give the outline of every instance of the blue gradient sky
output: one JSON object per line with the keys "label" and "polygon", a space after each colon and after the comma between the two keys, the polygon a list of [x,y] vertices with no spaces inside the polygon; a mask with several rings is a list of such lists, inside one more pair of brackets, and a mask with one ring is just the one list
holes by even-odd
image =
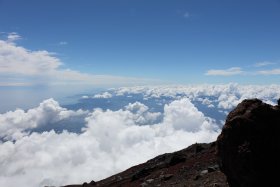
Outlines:
{"label": "blue gradient sky", "polygon": [[[279,53],[280,45],[280,0],[274,0],[157,0],[72,0],[46,1],[30,0],[26,1],[16,0],[0,0],[0,27],[1,37],[3,41],[8,33],[15,32],[22,37],[15,44],[31,51],[44,50],[54,53],[63,64],[60,68],[69,69],[85,73],[97,75],[107,75],[153,79],[171,83],[224,83],[231,82],[260,84],[273,83],[279,83],[280,57]],[[233,75],[229,69],[235,67]],[[263,63],[259,66],[255,64]]]}

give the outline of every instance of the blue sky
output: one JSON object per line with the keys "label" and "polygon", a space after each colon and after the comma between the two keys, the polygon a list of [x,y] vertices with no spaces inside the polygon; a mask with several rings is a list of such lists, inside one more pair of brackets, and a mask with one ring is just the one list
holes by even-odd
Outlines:
{"label": "blue sky", "polygon": [[[86,0],[76,1],[72,0],[46,1],[30,0],[26,1],[14,0],[0,0],[0,24],[1,40],[6,42],[9,35],[13,35],[17,37],[12,41],[12,45],[24,48],[29,52],[40,51],[47,51],[48,55],[58,59],[60,63],[53,69],[60,70],[70,70],[80,74],[111,76],[121,77],[130,81],[124,81],[123,85],[136,79],[135,84],[141,83],[141,79],[145,79],[144,84],[161,83],[189,84],[196,83],[226,83],[231,82],[260,84],[279,83],[280,65],[279,51],[280,47],[280,0],[274,0],[175,0]],[[27,85],[34,85],[34,79],[38,80],[38,76],[30,76],[15,71],[12,77],[10,71],[0,70],[2,82],[8,85],[11,79],[16,79],[20,82],[33,82]],[[7,61],[2,60],[3,64],[7,65]],[[114,84],[113,80],[111,86],[123,84]],[[50,79],[45,77],[39,79]],[[102,86],[102,82],[98,86]]]}

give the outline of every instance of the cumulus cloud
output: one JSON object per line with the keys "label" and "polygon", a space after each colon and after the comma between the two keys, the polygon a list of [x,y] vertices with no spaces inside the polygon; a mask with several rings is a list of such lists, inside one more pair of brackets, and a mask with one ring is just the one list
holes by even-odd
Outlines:
{"label": "cumulus cloud", "polygon": [[58,68],[61,64],[60,60],[55,57],[50,53],[46,51],[29,51],[22,47],[16,46],[15,44],[6,42],[1,40],[0,41],[0,72],[10,74],[14,73],[26,75],[39,75],[48,73]]}
{"label": "cumulus cloud", "polygon": [[[21,46],[19,46],[14,42],[22,38],[16,33],[11,33],[7,36],[7,40],[0,40],[0,73],[5,76],[0,76],[0,85],[10,86],[14,86],[21,85],[19,86],[42,84],[52,85],[71,84],[79,84],[102,85],[110,86],[123,85],[131,85],[149,83],[158,82],[158,80],[144,79],[138,78],[117,76],[107,75],[97,75],[82,73],[81,72],[61,67],[63,63],[54,53],[49,52],[45,50],[39,50],[35,51],[29,50]],[[65,45],[67,43],[63,42],[61,44]]]}
{"label": "cumulus cloud", "polygon": [[136,103],[130,103],[124,108],[128,111],[129,111],[134,114],[134,119],[135,123],[140,125],[151,124],[155,123],[157,120],[161,115],[161,113],[159,112],[148,112],[149,108],[145,105],[139,102],[134,102]]}
{"label": "cumulus cloud", "polygon": [[242,69],[239,67],[231,67],[233,68],[225,69],[214,69],[208,70],[205,74],[205,75],[214,76],[229,76],[241,74],[243,73]]}
{"label": "cumulus cloud", "polygon": [[[151,113],[148,116],[148,107],[141,103],[131,103],[124,108],[116,111],[96,109],[91,112],[84,119],[87,123],[80,134],[65,131],[58,133],[51,131],[40,133],[35,132],[21,136],[16,137],[16,141],[7,141],[0,143],[0,165],[1,169],[0,178],[0,186],[7,186],[11,187],[22,186],[28,186],[33,187],[49,185],[59,185],[71,183],[80,183],[85,181],[98,180],[125,169],[131,166],[145,161],[159,154],[174,151],[185,147],[196,142],[209,142],[215,140],[220,131],[212,119],[206,117],[191,103],[189,99],[185,98],[170,103],[164,106],[163,119],[161,123],[154,122],[152,115],[160,115]],[[46,100],[37,107],[26,112],[20,111],[12,112],[1,116],[1,124],[8,123],[0,132],[4,136],[8,129],[20,128],[19,133],[22,129],[31,128],[44,124],[48,121],[54,121],[67,118],[73,115],[80,115],[80,111],[70,111],[59,106],[57,102],[53,100]],[[146,125],[139,125],[139,115],[145,120]]]}
{"label": "cumulus cloud", "polygon": [[37,107],[29,110],[25,112],[24,110],[20,109],[2,114],[0,114],[0,138],[6,140],[17,140],[28,134],[30,130],[39,127],[45,126],[56,123],[65,119],[72,119],[75,117],[79,117],[84,118],[88,112],[80,110],[76,111],[68,110],[59,106],[58,102],[52,99],[49,99],[44,101]]}
{"label": "cumulus cloud", "polygon": [[92,97],[95,98],[104,98],[105,99],[113,97],[112,96],[112,94],[108,92],[105,92],[100,94],[96,94]]}
{"label": "cumulus cloud", "polygon": [[[179,130],[183,130],[189,132],[194,132],[201,131],[201,129],[209,127],[212,122],[212,121],[207,118],[205,118],[204,114],[197,109],[190,101],[189,99],[183,98],[185,99],[177,100],[173,101],[170,105],[165,105],[164,110],[164,118],[163,123],[167,125],[171,125],[173,129]],[[187,120],[187,124],[186,126],[186,122]]]}

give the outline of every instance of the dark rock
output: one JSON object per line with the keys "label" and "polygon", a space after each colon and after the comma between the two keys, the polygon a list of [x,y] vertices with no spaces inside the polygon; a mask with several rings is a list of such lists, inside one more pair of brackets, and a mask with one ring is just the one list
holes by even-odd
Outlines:
{"label": "dark rock", "polygon": [[215,171],[218,170],[219,166],[217,165],[212,165],[214,166],[209,166],[207,169],[208,172],[210,173]]}
{"label": "dark rock", "polygon": [[183,154],[178,152],[179,153],[174,153],[171,157],[169,162],[169,166],[172,166],[182,162],[185,162],[186,159],[184,155]]}
{"label": "dark rock", "polygon": [[173,176],[173,174],[165,174],[163,178],[164,181],[170,180]]}
{"label": "dark rock", "polygon": [[134,181],[147,176],[150,175],[151,171],[151,169],[149,168],[144,168],[134,173],[131,179],[131,181]]}
{"label": "dark rock", "polygon": [[198,144],[195,144],[195,153],[200,153],[203,149],[204,151],[204,147]]}
{"label": "dark rock", "polygon": [[251,100],[245,100],[241,103],[228,115],[225,126],[224,126],[222,131],[217,140],[217,148],[218,162],[222,172],[224,172],[226,176],[230,187],[261,187],[265,186],[270,187],[279,184],[278,174],[274,169],[279,168],[280,148],[280,138],[279,134],[280,130],[280,107],[274,107],[257,99],[253,99]]}
{"label": "dark rock", "polygon": [[97,183],[96,182],[92,180],[90,183],[90,185],[95,186]]}
{"label": "dark rock", "polygon": [[198,180],[201,176],[202,175],[196,175],[194,178],[194,180]]}

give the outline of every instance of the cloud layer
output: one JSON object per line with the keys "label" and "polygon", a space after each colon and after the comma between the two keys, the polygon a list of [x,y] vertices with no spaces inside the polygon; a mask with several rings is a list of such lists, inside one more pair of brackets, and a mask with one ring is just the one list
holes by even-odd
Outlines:
{"label": "cloud layer", "polygon": [[[212,107],[223,112],[228,110],[235,106],[243,99],[256,97],[273,104],[280,96],[280,85],[263,86],[228,84],[226,85],[209,85],[175,86],[125,87],[116,89],[112,89],[100,94],[97,98],[101,99],[119,96],[130,96],[134,94],[142,94],[144,98],[163,99],[168,97],[174,100],[163,106],[163,112],[151,112],[149,107],[140,102],[130,103],[124,107],[115,111],[109,110],[95,109],[91,111],[71,110],[61,107],[57,101],[50,99],[43,101],[38,107],[25,111],[18,109],[0,115],[0,136],[2,141],[0,145],[0,186],[16,187],[20,185],[33,187],[49,185],[60,185],[64,184],[81,183],[85,181],[98,180],[121,171],[131,166],[145,161],[161,153],[170,152],[181,149],[195,142],[209,142],[215,140],[220,131],[216,121],[206,116],[193,104],[198,101],[207,106]],[[59,133],[52,130],[39,133],[32,130],[42,127],[56,127],[60,125],[62,120],[65,124],[84,123],[83,127],[80,132],[70,132],[65,130]],[[93,96],[85,96],[88,98]]]}
{"label": "cloud layer", "polygon": [[211,107],[217,107],[217,109],[221,109],[226,110],[231,109],[243,100],[253,98],[258,98],[262,100],[271,104],[276,104],[276,100],[280,98],[280,85],[241,85],[234,83],[229,84],[215,85],[208,84],[202,85],[194,85],[184,86],[186,85],[178,86],[148,86],[128,87],[124,87],[116,89],[111,90],[112,94],[118,96],[122,95],[139,94],[143,94],[143,98],[153,98],[170,97],[174,99],[178,99],[186,97],[190,99],[192,102],[199,101],[203,104]]}
{"label": "cloud layer", "polygon": [[[34,187],[48,185],[59,185],[71,183],[80,183],[85,181],[96,180],[104,178],[131,166],[145,161],[159,154],[174,151],[185,147],[196,142],[209,142],[215,140],[219,132],[219,130],[212,119],[206,117],[186,98],[172,102],[165,106],[162,114],[148,112],[148,107],[138,102],[130,104],[123,109],[116,111],[96,109],[88,114],[84,119],[86,126],[80,134],[64,131],[61,133],[56,133],[52,131],[40,133],[23,134],[24,129],[31,129],[37,126],[44,125],[49,121],[55,121],[81,115],[85,111],[69,111],[59,106],[57,102],[51,99],[43,102],[37,107],[26,112],[19,110],[1,115],[1,125],[5,125],[0,130],[0,135],[6,137],[11,137],[14,141],[5,141],[0,144],[0,164],[1,168],[0,179],[0,186],[4,186],[15,187],[20,185]],[[163,121],[159,123],[154,123],[159,115],[163,115]]]}

